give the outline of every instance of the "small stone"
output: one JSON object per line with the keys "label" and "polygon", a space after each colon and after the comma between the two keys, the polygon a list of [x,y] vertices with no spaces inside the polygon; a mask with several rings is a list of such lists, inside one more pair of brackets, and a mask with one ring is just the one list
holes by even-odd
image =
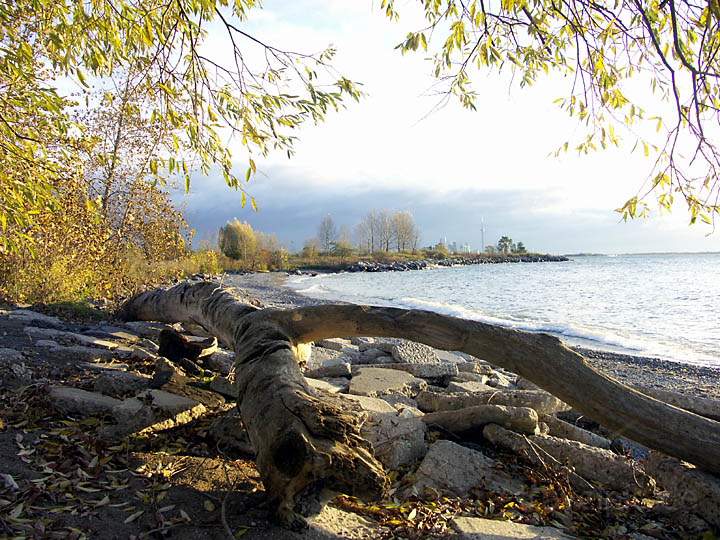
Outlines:
{"label": "small stone", "polygon": [[358,372],[352,379],[350,383],[349,393],[359,395],[364,395],[372,397],[377,397],[389,394],[402,394],[413,398],[420,391],[427,387],[427,383],[421,379],[415,377],[404,371],[380,368],[362,368]]}
{"label": "small stone", "polygon": [[495,520],[473,517],[455,517],[450,521],[451,527],[459,534],[452,536],[458,540],[510,540],[514,539],[557,540],[563,540],[571,538],[559,529],[552,527],[540,527],[506,521]]}
{"label": "small stone", "polygon": [[99,416],[109,414],[121,403],[119,400],[101,394],[67,386],[55,386],[50,388],[49,395],[55,407],[62,412],[66,414],[85,416]]}
{"label": "small stone", "polygon": [[491,491],[518,494],[526,488],[524,484],[499,468],[499,463],[480,452],[468,448],[447,440],[440,440],[433,444],[414,475],[416,480],[410,491],[420,496],[428,489],[435,494],[446,494],[467,497],[469,491],[475,488],[482,488]]}

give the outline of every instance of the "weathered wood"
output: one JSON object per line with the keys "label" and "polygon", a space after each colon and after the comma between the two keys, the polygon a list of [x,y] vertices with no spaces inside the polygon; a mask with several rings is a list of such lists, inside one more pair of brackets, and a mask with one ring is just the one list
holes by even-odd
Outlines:
{"label": "weathered wood", "polygon": [[386,484],[382,470],[360,437],[355,417],[324,398],[319,398],[306,384],[293,357],[303,344],[333,337],[369,336],[406,338],[439,349],[461,351],[521,375],[603,425],[641,443],[693,463],[715,473],[720,473],[720,424],[646,396],[591,368],[581,356],[564,346],[557,338],[544,334],[533,334],[425,311],[351,305],[321,305],[288,310],[256,309],[248,298],[242,298],[215,283],[194,282],[144,293],[126,303],[121,312],[123,318],[198,323],[226,343],[232,343],[237,355],[238,407],[251,439],[258,452],[258,466],[269,494],[278,501],[280,516],[290,524],[299,523],[292,509],[296,496],[309,486],[324,481],[342,489],[370,495],[380,493]]}
{"label": "weathered wood", "polygon": [[509,407],[498,405],[480,405],[459,410],[435,412],[426,414],[420,418],[426,424],[440,427],[447,431],[454,433],[459,433],[480,427],[490,423],[497,424],[512,430],[532,435],[539,435],[538,420],[538,415],[535,410],[525,407]]}
{"label": "weathered wood", "polygon": [[298,529],[305,526],[305,520],[295,512],[297,498],[311,489],[324,486],[368,498],[381,497],[388,483],[382,467],[372,455],[369,444],[360,435],[361,416],[348,409],[348,405],[330,396],[320,396],[309,387],[301,373],[295,358],[295,351],[304,349],[295,346],[284,327],[253,306],[248,299],[211,282],[180,283],[167,290],[160,289],[143,293],[125,303],[117,315],[126,320],[134,319],[198,323],[227,343],[232,343],[236,354],[236,380],[238,387],[238,409],[257,455],[256,462],[267,492],[276,505],[278,519],[289,528]]}
{"label": "weathered wood", "polygon": [[558,338],[545,334],[529,333],[426,311],[355,305],[321,305],[269,313],[264,316],[280,321],[294,341],[304,342],[333,337],[371,336],[398,337],[420,342],[438,349],[460,351],[482,359],[524,377],[584,414],[619,434],[715,473],[720,473],[720,423],[662,402],[629,387],[591,367],[581,355],[566,347]]}
{"label": "weathered wood", "polygon": [[606,438],[550,415],[541,415],[541,420],[548,426],[550,435],[560,438],[577,441],[587,445],[605,449],[611,449],[611,441]]}

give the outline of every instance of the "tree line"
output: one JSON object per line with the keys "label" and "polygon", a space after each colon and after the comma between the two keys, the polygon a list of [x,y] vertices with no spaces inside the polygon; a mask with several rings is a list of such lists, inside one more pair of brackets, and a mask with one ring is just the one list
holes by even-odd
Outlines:
{"label": "tree line", "polygon": [[347,225],[337,226],[331,215],[327,215],[321,220],[316,237],[309,239],[305,242],[304,251],[309,255],[314,252],[344,254],[355,249],[364,253],[387,252],[391,251],[415,253],[418,249],[421,236],[420,230],[412,214],[407,211],[392,211],[384,209],[369,211],[355,226],[353,235]]}

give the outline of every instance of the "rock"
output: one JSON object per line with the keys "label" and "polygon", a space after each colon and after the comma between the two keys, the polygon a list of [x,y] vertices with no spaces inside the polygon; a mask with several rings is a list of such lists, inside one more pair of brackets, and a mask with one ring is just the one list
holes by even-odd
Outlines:
{"label": "rock", "polygon": [[343,339],[339,338],[329,338],[331,339],[326,339],[315,342],[315,346],[336,351],[341,352],[346,348],[351,346],[352,344],[350,340]]}
{"label": "rock", "polygon": [[150,377],[143,375],[115,369],[106,369],[101,371],[95,380],[93,390],[97,392],[117,398],[124,398],[130,395],[135,395],[139,392],[149,387],[150,381]]}
{"label": "rock", "polygon": [[364,539],[377,538],[378,524],[362,516],[328,505],[323,505],[321,512],[308,518],[309,531],[301,536],[310,540]]}
{"label": "rock", "polygon": [[338,393],[347,391],[348,387],[348,383],[347,379],[342,378],[326,380],[310,378],[306,377],[305,380],[314,390],[320,390],[332,393]]}
{"label": "rock", "polygon": [[24,361],[24,356],[21,352],[14,349],[8,348],[0,347],[0,362],[7,365],[10,364]]}
{"label": "rock", "polygon": [[394,414],[397,410],[388,403],[382,399],[372,397],[349,394],[344,394],[342,398],[352,401],[360,405],[362,409],[368,412],[379,413],[389,413]]}
{"label": "rock", "polygon": [[397,363],[438,363],[439,360],[433,348],[423,344],[409,341],[404,341],[399,344],[393,346],[391,350],[392,356]]}
{"label": "rock", "polygon": [[131,333],[120,327],[108,325],[103,325],[86,333],[98,337],[116,339],[132,343],[136,343],[140,341],[140,337],[136,333]]}
{"label": "rock", "polygon": [[415,482],[410,489],[410,494],[422,495],[427,490],[435,496],[439,494],[467,497],[468,492],[476,488],[482,488],[491,491],[515,494],[521,493],[525,488],[524,484],[499,468],[499,463],[479,452],[446,440],[441,440],[434,443],[430,448],[415,474]]}
{"label": "rock", "polygon": [[494,373],[489,376],[487,384],[488,385],[495,388],[501,388],[506,389],[512,387],[512,383],[510,379],[498,371],[494,371]]}
{"label": "rock", "polygon": [[164,323],[148,321],[132,321],[124,323],[124,326],[128,328],[133,332],[143,337],[155,340],[157,341],[162,330],[169,329],[181,330],[180,324],[170,325]]}
{"label": "rock", "polygon": [[458,370],[462,372],[469,372],[484,375],[490,376],[494,374],[495,370],[487,363],[475,360],[469,361],[463,364],[458,364]]}
{"label": "rock", "polygon": [[475,381],[466,381],[462,382],[456,381],[451,381],[447,386],[447,392],[459,392],[472,393],[493,391],[495,389],[483,383]]}
{"label": "rock", "polygon": [[55,386],[50,388],[49,396],[53,404],[57,409],[66,414],[83,416],[99,416],[110,414],[121,402],[118,400],[101,394],[67,386]]}
{"label": "rock", "polygon": [[720,528],[720,478],[700,470],[694,466],[671,457],[666,456],[658,452],[652,452],[645,465],[645,469],[657,480],[659,484],[669,492],[671,500],[676,506],[696,513],[709,523]]}
{"label": "rock", "polygon": [[340,377],[349,378],[352,376],[351,364],[343,362],[335,365],[324,366],[304,372],[304,376],[312,378],[318,378],[331,377],[336,378]]}
{"label": "rock", "polygon": [[166,358],[160,356],[155,363],[154,373],[151,382],[151,387],[158,389],[170,383],[173,383],[179,385],[186,385],[189,379],[184,370]]}
{"label": "rock", "polygon": [[118,358],[128,358],[130,354],[120,351],[114,351],[79,345],[65,346],[56,344],[57,342],[49,340],[40,340],[36,342],[36,346],[41,347],[46,350],[46,354],[51,354],[55,359],[68,360],[73,361],[78,360],[87,362],[98,361],[109,361]]}
{"label": "rock", "polygon": [[57,328],[63,326],[63,322],[58,318],[53,316],[49,316],[29,309],[22,309],[4,310],[0,310],[0,315],[6,316],[9,319],[23,322],[34,323],[40,323]]}
{"label": "rock", "polygon": [[368,345],[373,344],[375,340],[371,337],[352,337],[350,340],[351,344],[360,347]]}
{"label": "rock", "polygon": [[235,353],[231,351],[223,349],[219,349],[210,356],[202,358],[202,363],[208,368],[226,376],[230,374],[234,367],[235,357]]}
{"label": "rock", "polygon": [[459,540],[510,540],[514,539],[557,540],[563,540],[571,538],[559,529],[552,527],[540,527],[506,521],[493,520],[475,517],[454,517],[449,524],[458,533],[450,537]]}
{"label": "rock", "polygon": [[441,363],[451,363],[456,364],[461,363],[465,363],[466,361],[464,358],[454,352],[435,349],[435,353]]}
{"label": "rock", "polygon": [[459,374],[456,365],[444,363],[425,363],[421,364],[401,363],[393,363],[389,364],[384,364],[361,366],[353,366],[353,373],[358,373],[361,369],[377,367],[385,369],[394,369],[408,372],[414,376],[428,380],[432,383],[446,383],[449,378]]}
{"label": "rock", "polygon": [[387,356],[386,352],[380,349],[374,348],[368,348],[361,351],[357,359],[357,363],[369,364],[374,363],[375,359],[382,357]]}
{"label": "rock", "polygon": [[118,434],[126,434],[134,432],[158,431],[168,429],[185,424],[197,418],[206,412],[206,407],[197,401],[161,390],[153,389],[142,392],[135,397],[127,399],[121,402],[113,409],[112,413],[119,425],[114,432]]}
{"label": "rock", "polygon": [[235,401],[238,397],[239,390],[234,380],[227,377],[219,376],[215,376],[210,382],[208,386],[210,390],[219,394],[228,399]]}
{"label": "rock", "polygon": [[518,376],[515,386],[519,389],[524,390],[541,390],[541,388],[535,384],[528,380]]}
{"label": "rock", "polygon": [[449,393],[424,391],[417,395],[418,407],[425,412],[443,410],[456,410],[478,405],[491,404],[514,406],[519,407],[529,407],[535,410],[540,414],[550,414],[571,409],[568,405],[545,391],[505,390],[492,389],[488,392],[464,393]]}
{"label": "rock", "polygon": [[[645,496],[653,493],[656,483],[634,462],[607,450],[586,445],[576,441],[572,441],[549,436],[526,436],[515,433],[493,424],[488,424],[483,431],[483,435],[489,442],[523,456],[537,466],[557,466],[569,464],[575,474],[570,474],[570,480],[577,489],[585,491],[589,488],[594,489],[588,482],[595,482],[618,491],[629,491],[635,494]],[[537,448],[542,449],[542,457],[538,452]]]}
{"label": "rock", "polygon": [[457,375],[453,377],[452,381],[457,382],[476,382],[481,384],[486,385],[488,380],[488,376],[472,372],[466,372],[460,371]]}
{"label": "rock", "polygon": [[312,352],[307,361],[307,369],[315,369],[330,365],[335,365],[347,362],[344,358],[345,355],[341,352],[329,349],[318,347],[312,347]]}
{"label": "rock", "polygon": [[557,418],[551,415],[542,415],[541,420],[549,427],[549,434],[555,437],[573,440],[592,446],[606,449],[610,449],[611,443],[608,439]]}
{"label": "rock", "polygon": [[386,354],[392,354],[392,350],[394,346],[401,344],[405,340],[394,338],[377,338],[373,340],[365,343],[360,343],[357,345],[360,352],[365,352],[370,349],[377,349],[382,351]]}
{"label": "rock", "polygon": [[491,423],[500,425],[518,432],[533,435],[539,435],[538,415],[535,410],[525,407],[514,407],[488,404],[476,406],[454,411],[446,411],[434,412],[424,415],[423,420],[426,424],[439,427],[448,432],[459,433],[480,428],[480,427]]}
{"label": "rock", "polygon": [[125,353],[131,353],[132,349],[111,341],[105,340],[92,336],[48,328],[42,328],[29,326],[24,329],[26,334],[34,340],[52,340],[60,342],[66,342],[75,343],[89,347],[95,347],[110,350],[118,350]]}
{"label": "rock", "polygon": [[243,424],[238,409],[234,408],[226,414],[219,417],[212,422],[208,430],[210,436],[216,440],[221,450],[230,450],[246,454],[255,455],[255,450],[247,432]]}
{"label": "rock", "polygon": [[361,429],[361,433],[365,439],[369,441],[373,447],[375,457],[389,470],[394,470],[423,458],[427,450],[427,446],[425,442],[426,425],[417,417],[404,418],[397,412],[393,410],[393,413],[372,413]]}
{"label": "rock", "polygon": [[349,393],[359,395],[363,395],[373,397],[377,397],[390,394],[400,394],[413,397],[420,391],[427,387],[427,383],[421,379],[415,377],[404,371],[381,368],[362,368],[358,372],[351,380],[349,389]]}

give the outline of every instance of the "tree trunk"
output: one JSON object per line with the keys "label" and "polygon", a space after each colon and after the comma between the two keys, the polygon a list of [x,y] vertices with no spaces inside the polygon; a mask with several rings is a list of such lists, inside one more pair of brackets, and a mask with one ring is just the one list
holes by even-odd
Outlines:
{"label": "tree trunk", "polygon": [[289,310],[257,309],[250,300],[211,282],[185,282],[171,288],[145,292],[128,301],[120,311],[121,318],[196,323],[234,347],[236,354],[239,411],[258,454],[257,463],[268,493],[278,504],[278,516],[289,526],[299,526],[302,520],[293,511],[297,496],[307,488],[321,483],[362,496],[380,496],[387,484],[386,476],[359,435],[358,421],[328,397],[318,397],[305,382],[294,358],[297,345],[331,337],[375,336],[405,338],[440,349],[461,351],[519,374],[610,429],[650,447],[685,460],[716,474],[720,472],[720,423],[671,406],[625,386],[590,367],[580,355],[565,347],[558,339],[545,334],[532,334],[424,311],[352,305],[320,305]]}

